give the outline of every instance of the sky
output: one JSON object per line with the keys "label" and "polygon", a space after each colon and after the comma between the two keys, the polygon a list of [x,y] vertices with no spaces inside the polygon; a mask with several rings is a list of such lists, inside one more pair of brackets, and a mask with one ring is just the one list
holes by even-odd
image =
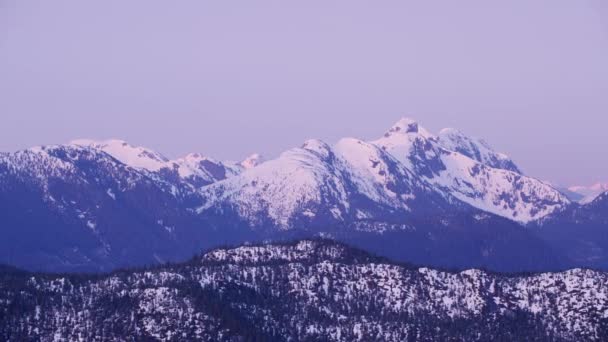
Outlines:
{"label": "sky", "polygon": [[0,0],[0,151],[13,151],[37,145],[64,143],[77,138],[118,138],[156,150],[172,158],[194,151],[219,159],[239,160],[256,151],[270,158],[313,137],[333,142],[346,135],[370,140],[379,137],[402,116],[415,118],[425,127],[437,133],[442,127],[454,127],[489,141],[496,149],[510,155],[527,174],[562,185],[585,184],[608,180],[607,134],[608,120],[608,6],[605,0],[418,1],[333,1],[329,0],[283,1],[160,1]]}

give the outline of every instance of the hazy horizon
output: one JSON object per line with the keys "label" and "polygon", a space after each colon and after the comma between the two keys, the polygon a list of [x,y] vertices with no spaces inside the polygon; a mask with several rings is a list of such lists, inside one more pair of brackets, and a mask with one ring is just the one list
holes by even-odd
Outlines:
{"label": "hazy horizon", "polygon": [[313,137],[330,142],[350,136],[368,140],[381,136],[400,116],[412,117],[434,133],[445,127],[455,127],[472,136],[484,138],[498,151],[509,154],[528,175],[562,185],[585,185],[608,181],[608,160],[605,156],[608,99],[608,6],[600,0],[489,3],[484,1],[425,3],[390,1],[379,4],[357,1],[289,3],[273,1],[222,3],[186,1],[168,6],[166,2],[147,1],[87,3],[78,1],[0,0],[0,151],[12,151],[38,145],[65,143],[76,138],[106,139],[117,138],[175,157],[195,151],[220,160],[239,160],[254,152],[272,157]]}

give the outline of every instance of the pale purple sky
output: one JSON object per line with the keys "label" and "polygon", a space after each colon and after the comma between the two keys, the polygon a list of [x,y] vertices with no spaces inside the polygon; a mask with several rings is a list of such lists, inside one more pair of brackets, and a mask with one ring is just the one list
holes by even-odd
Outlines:
{"label": "pale purple sky", "polygon": [[401,116],[414,117],[433,132],[449,126],[486,139],[499,150],[511,155],[529,175],[567,185],[608,180],[607,130],[608,118],[608,8],[605,0],[437,1],[251,1],[126,1],[0,0],[0,151],[10,151],[40,144],[62,143],[77,138],[121,138],[137,145],[148,146],[171,157],[195,151],[221,159],[239,159],[254,151],[271,157],[312,137],[332,142],[343,136],[377,138]]}

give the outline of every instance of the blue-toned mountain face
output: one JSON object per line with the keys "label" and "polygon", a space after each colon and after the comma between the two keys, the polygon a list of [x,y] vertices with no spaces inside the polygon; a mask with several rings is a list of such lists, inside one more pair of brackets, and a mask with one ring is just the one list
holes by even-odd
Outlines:
{"label": "blue-toned mountain face", "polygon": [[590,204],[574,205],[563,211],[550,216],[536,224],[534,230],[538,232],[542,239],[564,253],[570,262],[570,266],[584,266],[604,269],[608,268],[608,191],[596,197]]}
{"label": "blue-toned mountain face", "polygon": [[286,151],[277,158],[265,162],[256,154],[241,163],[221,162],[194,153],[173,161],[153,151],[116,140],[101,142],[81,140],[65,145],[35,148],[0,156],[0,262],[29,269],[59,271],[94,271],[182,260],[203,249],[229,243],[266,240],[280,240],[318,236],[340,240],[394,259],[439,267],[461,268],[478,267],[501,271],[553,270],[573,265],[588,266],[597,264],[572,252],[565,253],[559,241],[546,234],[554,225],[567,236],[574,230],[563,229],[562,222],[577,221],[571,213],[588,210],[578,216],[594,217],[594,234],[599,233],[606,224],[601,206],[574,204],[550,185],[524,175],[510,158],[492,150],[486,142],[449,129],[435,136],[410,119],[401,119],[378,140],[370,141],[346,138],[333,145],[317,140],[309,140],[300,147]]}
{"label": "blue-toned mountain face", "polygon": [[213,241],[215,233],[206,231],[201,218],[188,210],[189,206],[200,201],[188,183],[165,178],[162,173],[153,173],[128,166],[103,151],[86,147],[66,145],[32,149],[3,156],[0,162],[0,236],[0,258],[2,262],[30,269],[61,271],[80,271],[107,270],[126,266],[143,265],[188,258],[197,250],[224,242]]}

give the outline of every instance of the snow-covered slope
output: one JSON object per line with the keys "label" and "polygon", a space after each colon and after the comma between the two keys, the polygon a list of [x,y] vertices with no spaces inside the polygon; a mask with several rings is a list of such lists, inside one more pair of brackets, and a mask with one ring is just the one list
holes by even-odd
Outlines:
{"label": "snow-covered slope", "polygon": [[196,187],[199,187],[219,181],[239,174],[243,169],[240,165],[236,164],[226,163],[194,153],[195,154],[189,154],[185,157],[170,161],[166,163],[162,170],[169,173],[174,172],[182,179],[190,183]]}
{"label": "snow-covered slope", "polygon": [[569,200],[550,185],[536,179],[522,175],[509,158],[492,151],[487,144],[471,138],[467,138],[451,129],[444,132],[438,139],[411,119],[403,119],[398,122],[381,138],[373,142],[391,154],[416,174],[443,191],[475,207],[519,222],[526,223],[543,217],[569,205]]}
{"label": "snow-covered slope", "polygon": [[187,341],[511,341],[604,341],[608,330],[608,276],[605,272],[577,269],[556,273],[521,274],[507,276],[473,269],[457,272],[405,266],[372,256],[362,251],[324,240],[304,240],[290,244],[250,246],[214,250],[186,264],[177,264],[141,271],[124,271],[103,276],[29,274],[10,269],[2,269],[0,275],[0,339],[10,341],[106,340]]}
{"label": "snow-covered slope", "polygon": [[88,147],[105,152],[112,156],[124,164],[136,168],[144,169],[150,171],[157,171],[166,166],[166,164],[169,160],[162,155],[149,149],[143,147],[133,146],[124,141],[115,139],[103,141],[98,141],[82,139],[71,141],[70,144],[72,145]]}
{"label": "snow-covered slope", "polygon": [[448,150],[457,152],[488,166],[495,168],[508,170],[518,173],[522,173],[516,165],[514,161],[510,159],[506,154],[495,152],[485,140],[468,136],[456,129],[450,128],[446,128],[441,130],[437,138],[440,145],[444,148]]}
{"label": "snow-covered slope", "polygon": [[431,208],[435,194],[424,182],[420,182],[414,175],[392,157],[375,145],[356,139],[349,138],[340,140],[334,148],[319,140],[309,140],[300,147],[285,152],[278,158],[246,171],[240,175],[211,185],[201,191],[207,202],[198,210],[201,214],[227,206],[235,208],[240,215],[255,226],[270,221],[282,229],[294,228],[295,221],[312,222],[341,222],[359,219],[379,219],[388,213],[400,213],[406,216],[412,211],[411,205],[416,200],[425,201]]}
{"label": "snow-covered slope", "polygon": [[[350,138],[340,140],[333,147],[319,140],[308,141],[302,147],[285,152],[278,158],[244,172],[238,176],[213,184],[202,191],[206,201],[199,212],[229,207],[235,209],[242,217],[256,225],[269,220],[284,228],[288,228],[296,216],[318,217],[324,212],[339,221],[363,219],[380,219],[387,211],[376,211],[383,208],[393,213],[401,213],[404,222],[412,211],[412,205],[441,197],[445,203],[455,204],[458,200],[479,209],[523,223],[541,218],[568,205],[568,199],[549,185],[531,177],[524,176],[507,156],[493,151],[488,144],[478,139],[469,138],[454,130],[444,130],[438,138],[410,119],[401,119],[381,139],[371,142]],[[437,205],[443,208],[449,210],[448,206]]]}
{"label": "snow-covered slope", "polygon": [[0,174],[0,178],[14,177],[25,182],[32,182],[34,186],[40,187],[47,197],[41,198],[42,200],[55,201],[48,193],[53,181],[59,180],[67,183],[82,184],[86,183],[86,176],[79,166],[86,166],[87,162],[94,161],[99,168],[103,167],[110,177],[124,189],[132,188],[138,181],[142,180],[141,175],[134,171],[127,170],[121,162],[113,159],[106,153],[90,148],[77,145],[52,145],[32,148],[0,156],[0,166],[3,170]]}
{"label": "snow-covered slope", "polygon": [[410,202],[416,200],[416,192],[436,193],[452,204],[454,198],[482,210],[524,223],[541,218],[568,205],[569,201],[550,185],[522,174],[510,158],[494,151],[481,139],[471,138],[454,129],[445,129],[436,137],[412,119],[403,119],[398,122],[381,138],[370,143],[351,138],[340,140],[334,147],[317,140],[307,141],[302,148],[287,151],[277,159],[264,163],[262,158],[256,154],[239,163],[220,162],[196,153],[182,158],[171,160],[147,148],[134,146],[120,140],[95,141],[77,140],[66,146],[89,148],[109,154],[120,162],[141,172],[151,174],[162,182],[188,185],[191,191],[207,186],[202,192],[206,199],[198,211],[203,212],[209,208],[228,203],[249,220],[261,222],[267,217],[282,227],[287,227],[296,214],[311,218],[325,215],[342,221],[349,217],[358,219],[379,217],[373,211],[379,207],[394,212],[411,212]]}
{"label": "snow-covered slope", "polygon": [[[435,136],[412,119],[402,119],[381,138],[370,142],[348,137],[330,145],[319,140],[310,140],[270,161],[254,155],[241,162],[222,162],[197,154],[171,160],[151,150],[116,140],[101,142],[77,141],[67,145],[39,147],[13,153],[0,154],[0,204],[6,210],[0,211],[0,221],[6,228],[0,232],[0,260],[28,267],[44,264],[45,269],[70,269],[74,267],[110,268],[127,264],[172,259],[191,253],[194,249],[219,243],[315,236],[326,236],[349,242],[391,257],[444,267],[482,267],[510,271],[558,268],[565,261],[559,249],[554,249],[520,224],[551,217],[578,222],[591,211],[595,223],[606,225],[602,209],[580,211],[573,220],[555,214],[571,212],[568,200],[548,184],[522,174],[507,156],[493,151],[488,144],[450,129]],[[582,266],[589,265],[588,259],[573,258]]]}
{"label": "snow-covered slope", "polygon": [[288,228],[290,219],[294,216],[297,211],[311,216],[316,214],[309,208],[316,205],[335,203],[337,205],[326,209],[332,210],[338,215],[344,208],[346,201],[346,190],[340,173],[334,173],[334,164],[338,162],[327,144],[312,140],[307,142],[300,148],[293,149],[283,153],[280,157],[244,172],[239,176],[209,186],[203,191],[207,201],[203,207],[199,208],[199,213],[222,202],[227,201],[238,207],[239,214],[255,222],[262,222],[268,216],[283,228]]}
{"label": "snow-covered slope", "polygon": [[[147,264],[190,257],[198,249],[226,243],[323,235],[354,243],[383,255],[443,267],[482,267],[510,271],[559,268],[560,258],[519,225],[473,209],[448,195],[439,192],[408,170],[392,156],[377,146],[360,140],[348,138],[331,147],[316,140],[309,141],[302,147],[285,152],[280,158],[263,163],[238,175],[204,187],[201,193],[177,176],[177,170],[169,173],[164,168],[156,172],[128,166],[101,150],[77,145],[43,147],[0,156],[0,220],[5,228],[0,231],[0,261],[30,269],[52,271],[80,271],[107,270],[122,266]],[[208,159],[191,154],[187,159],[195,164]],[[513,254],[513,245],[519,246]]]}
{"label": "snow-covered slope", "polygon": [[161,154],[145,147],[133,146],[122,140],[95,141],[82,139],[72,141],[69,145],[89,147],[107,153],[124,164],[139,170],[156,173],[176,180],[180,180],[196,188],[216,182],[236,175],[246,169],[254,167],[262,163],[263,159],[260,155],[254,154],[240,163],[218,161],[201,155],[197,153],[191,153],[181,158],[170,160]]}
{"label": "snow-covered slope", "polygon": [[204,244],[210,246],[214,235],[207,231],[200,217],[192,212],[191,203],[200,203],[200,198],[188,183],[163,176],[162,170],[155,172],[128,165],[98,148],[74,144],[38,147],[12,153],[0,155],[0,209],[0,263],[8,263],[29,269],[62,271],[67,270],[78,271],[107,270],[122,266],[148,264],[165,260],[175,260],[189,257]]}

